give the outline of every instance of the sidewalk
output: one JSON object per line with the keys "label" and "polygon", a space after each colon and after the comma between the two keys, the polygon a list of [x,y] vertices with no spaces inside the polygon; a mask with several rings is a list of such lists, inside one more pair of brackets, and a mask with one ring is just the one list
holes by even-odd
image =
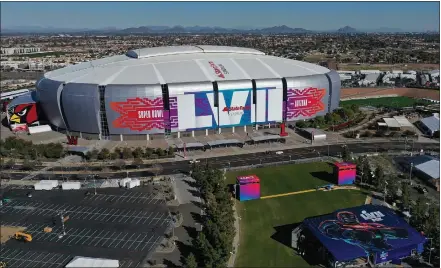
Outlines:
{"label": "sidewalk", "polygon": [[239,223],[240,219],[237,212],[236,206],[237,200],[233,201],[235,202],[233,206],[233,211],[235,220],[234,224],[235,230],[235,235],[233,239],[233,250],[227,263],[227,267],[234,267],[235,263],[235,261],[239,245],[240,231],[240,227]]}

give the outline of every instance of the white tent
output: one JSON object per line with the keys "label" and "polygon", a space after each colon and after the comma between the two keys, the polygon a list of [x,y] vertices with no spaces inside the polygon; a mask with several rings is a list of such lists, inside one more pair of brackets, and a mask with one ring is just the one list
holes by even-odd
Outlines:
{"label": "white tent", "polygon": [[97,268],[118,268],[119,266],[119,261],[117,260],[98,258],[94,258],[77,256],[75,257],[74,257],[72,261],[68,263],[65,267],[68,268],[78,268],[82,267]]}

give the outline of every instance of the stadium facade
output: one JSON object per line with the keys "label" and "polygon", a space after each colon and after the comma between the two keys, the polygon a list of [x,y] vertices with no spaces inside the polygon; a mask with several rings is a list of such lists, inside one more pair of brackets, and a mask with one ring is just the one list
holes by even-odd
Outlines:
{"label": "stadium facade", "polygon": [[174,137],[244,131],[265,126],[277,126],[282,123],[308,119],[330,112],[339,107],[340,93],[340,79],[338,73],[314,64],[266,55],[262,52],[252,49],[233,47],[211,46],[175,46],[173,47],[158,47],[132,50],[123,55],[114,56],[70,66],[47,73],[36,83],[39,104],[46,118],[53,127],[70,135],[85,138],[118,140],[151,139],[170,135]]}

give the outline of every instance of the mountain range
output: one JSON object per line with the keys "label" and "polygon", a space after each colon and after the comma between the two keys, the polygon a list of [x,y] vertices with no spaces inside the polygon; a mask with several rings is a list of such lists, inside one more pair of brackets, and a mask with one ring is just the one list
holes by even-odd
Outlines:
{"label": "mountain range", "polygon": [[348,26],[346,26],[336,30],[331,30],[315,31],[302,28],[293,28],[285,25],[263,28],[254,29],[248,28],[232,28],[214,27],[196,26],[186,27],[177,25],[179,26],[147,26],[133,27],[121,29],[116,27],[110,27],[94,29],[88,28],[62,28],[50,27],[28,26],[6,27],[1,29],[1,34],[86,34],[121,34],[125,35],[134,34],[215,34],[296,34],[319,33],[338,33],[343,34],[366,33],[399,33],[410,32],[400,29],[383,27],[378,29],[365,30],[361,30]]}

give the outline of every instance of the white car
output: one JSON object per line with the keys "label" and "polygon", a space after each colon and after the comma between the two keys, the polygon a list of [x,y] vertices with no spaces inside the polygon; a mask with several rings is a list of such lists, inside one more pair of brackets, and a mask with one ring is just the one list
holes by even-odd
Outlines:
{"label": "white car", "polygon": [[189,164],[199,163],[200,161],[201,160],[197,160],[195,159],[196,160],[192,160],[188,161],[191,163]]}
{"label": "white car", "polygon": [[284,153],[283,151],[278,151],[274,154],[280,155]]}

